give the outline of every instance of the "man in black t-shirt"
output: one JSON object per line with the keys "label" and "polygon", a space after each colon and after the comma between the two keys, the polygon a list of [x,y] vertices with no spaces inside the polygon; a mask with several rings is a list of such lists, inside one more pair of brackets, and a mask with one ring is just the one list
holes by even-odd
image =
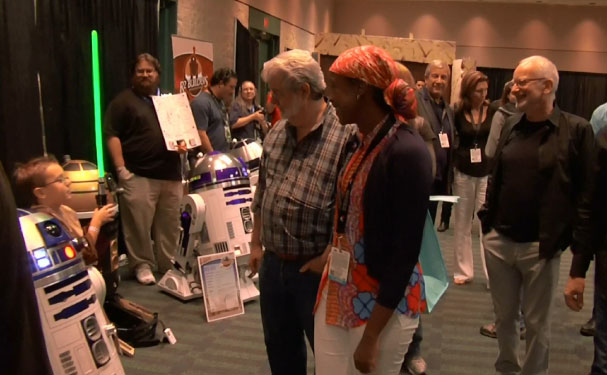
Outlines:
{"label": "man in black t-shirt", "polygon": [[[593,185],[593,133],[589,123],[580,117],[561,111],[554,103],[559,77],[555,64],[542,56],[532,56],[521,61],[514,72],[512,93],[516,98],[517,109],[521,112],[510,117],[505,124],[496,151],[493,172],[487,191],[486,203],[479,213],[485,235],[483,239],[487,268],[491,285],[491,293],[496,315],[496,327],[499,352],[495,365],[497,374],[548,374],[551,306],[558,280],[561,253],[570,245],[575,256],[571,276],[580,276],[580,263],[590,247],[590,210]],[[526,326],[526,354],[522,363],[518,357],[520,343],[518,324],[521,302]]]}
{"label": "man in black t-shirt", "polygon": [[121,223],[130,263],[138,282],[148,285],[156,282],[151,269],[157,265],[158,271],[163,272],[172,268],[170,260],[176,249],[179,231],[179,207],[183,192],[179,153],[185,152],[185,145],[180,147],[178,152],[167,150],[164,139],[151,97],[158,94],[160,65],[156,58],[146,53],[138,56],[133,67],[132,87],[123,91],[109,104],[105,117],[104,132],[112,159],[118,175],[120,186],[125,190],[120,196]]}

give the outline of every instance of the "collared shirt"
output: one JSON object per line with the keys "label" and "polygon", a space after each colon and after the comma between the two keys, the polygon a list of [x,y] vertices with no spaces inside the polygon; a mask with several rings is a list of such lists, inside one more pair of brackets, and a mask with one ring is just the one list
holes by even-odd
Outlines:
{"label": "collared shirt", "polygon": [[347,157],[349,140],[355,139],[356,129],[354,125],[340,125],[333,106],[328,102],[322,122],[297,143],[296,130],[286,119],[278,122],[267,135],[263,145],[259,181],[252,206],[253,212],[261,216],[262,226],[262,243],[267,250],[279,254],[300,257],[310,257],[320,254],[328,244],[331,235],[337,176]]}
{"label": "collared shirt", "polygon": [[607,126],[607,103],[604,103],[595,109],[592,114],[590,121],[595,136],[602,128]]}
{"label": "collared shirt", "polygon": [[[594,136],[590,124],[582,118],[562,111],[556,105],[549,118],[550,130],[540,145],[538,151],[538,172],[550,179],[540,197],[539,208],[539,226],[540,258],[549,259],[570,245],[573,253],[572,269],[580,269],[585,265],[577,263],[585,260],[583,255],[593,249],[590,243],[591,233],[590,211],[592,203],[592,192],[596,173],[593,159],[594,147]],[[501,156],[502,151],[517,135],[517,126],[521,125],[526,115],[521,113],[513,115],[506,121],[496,152],[496,162],[492,172],[491,182],[487,189],[487,197],[484,207],[477,213],[482,223],[484,233],[495,227],[495,221],[498,208],[500,192],[503,182]]]}

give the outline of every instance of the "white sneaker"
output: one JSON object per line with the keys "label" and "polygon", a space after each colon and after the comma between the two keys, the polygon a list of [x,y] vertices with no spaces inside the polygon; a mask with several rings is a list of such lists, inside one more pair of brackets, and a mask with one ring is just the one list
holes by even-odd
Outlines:
{"label": "white sneaker", "polygon": [[149,265],[147,264],[140,264],[135,270],[135,275],[138,282],[144,285],[149,285],[157,283],[153,274]]}
{"label": "white sneaker", "polygon": [[415,375],[422,375],[426,373],[427,365],[425,361],[421,356],[417,356],[408,361],[406,367],[410,374]]}

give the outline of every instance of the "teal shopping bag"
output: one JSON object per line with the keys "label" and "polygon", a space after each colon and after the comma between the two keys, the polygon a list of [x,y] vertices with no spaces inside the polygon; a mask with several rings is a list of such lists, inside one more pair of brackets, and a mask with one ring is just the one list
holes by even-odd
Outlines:
{"label": "teal shopping bag", "polygon": [[431,218],[429,213],[427,213],[419,259],[421,265],[425,287],[425,294],[427,305],[427,313],[431,313],[434,308],[447,289],[449,284],[447,272],[437,235]]}

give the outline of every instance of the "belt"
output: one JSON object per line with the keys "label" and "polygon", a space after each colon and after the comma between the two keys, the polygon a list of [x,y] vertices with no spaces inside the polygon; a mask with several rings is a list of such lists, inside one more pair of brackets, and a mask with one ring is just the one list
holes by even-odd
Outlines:
{"label": "belt", "polygon": [[277,253],[273,251],[267,250],[266,252],[275,256],[281,260],[287,262],[304,262],[314,258],[320,255],[320,254],[314,255],[310,255],[288,254],[283,254]]}

